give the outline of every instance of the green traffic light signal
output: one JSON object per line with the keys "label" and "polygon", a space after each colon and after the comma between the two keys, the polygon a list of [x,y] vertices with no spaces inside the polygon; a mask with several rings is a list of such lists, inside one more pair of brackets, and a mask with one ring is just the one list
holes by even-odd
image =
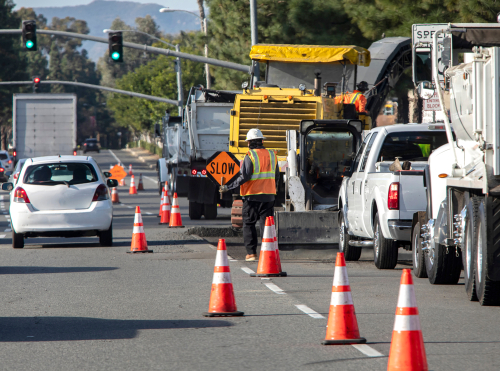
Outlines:
{"label": "green traffic light signal", "polygon": [[36,51],[37,49],[36,26],[36,21],[32,20],[24,20],[26,21],[22,21],[22,38],[25,49],[29,51]]}
{"label": "green traffic light signal", "polygon": [[112,59],[115,60],[119,60],[120,58],[120,53],[116,52],[113,52],[111,56]]}
{"label": "green traffic light signal", "polygon": [[109,56],[111,60],[115,63],[122,63],[123,61],[123,42],[122,33],[118,31],[116,32],[109,32],[108,37]]}
{"label": "green traffic light signal", "polygon": [[31,49],[34,45],[34,43],[30,40],[26,42],[26,48]]}

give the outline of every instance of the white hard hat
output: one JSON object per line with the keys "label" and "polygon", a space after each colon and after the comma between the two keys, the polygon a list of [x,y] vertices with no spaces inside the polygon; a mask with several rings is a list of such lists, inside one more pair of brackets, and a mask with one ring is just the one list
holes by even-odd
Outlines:
{"label": "white hard hat", "polygon": [[246,139],[245,140],[247,141],[261,139],[266,139],[263,135],[261,131],[259,129],[253,128],[255,129],[250,129],[247,133]]}

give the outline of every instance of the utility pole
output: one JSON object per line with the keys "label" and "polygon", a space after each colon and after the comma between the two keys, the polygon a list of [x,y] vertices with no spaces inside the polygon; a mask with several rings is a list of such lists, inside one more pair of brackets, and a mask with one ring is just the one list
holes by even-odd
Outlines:
{"label": "utility pole", "polygon": [[[250,14],[251,36],[251,42],[252,46],[258,44],[258,31],[257,24],[258,26],[257,13],[257,0],[250,0]],[[258,62],[254,62],[253,66],[254,76],[254,80],[258,81],[260,77],[260,71]],[[254,81],[251,81],[250,88],[253,88]]]}
{"label": "utility pole", "polygon": [[[178,95],[179,107],[178,105],[179,116],[183,117],[182,116],[183,107],[182,109],[182,107],[184,99],[183,90],[182,80],[181,61],[180,57],[177,57],[176,60],[177,83],[178,91]],[[176,52],[179,52],[179,44],[176,44],[175,47]]]}

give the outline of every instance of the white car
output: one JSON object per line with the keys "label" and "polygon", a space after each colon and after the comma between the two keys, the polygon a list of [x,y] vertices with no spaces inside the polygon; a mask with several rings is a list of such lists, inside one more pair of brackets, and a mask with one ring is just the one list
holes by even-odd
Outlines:
{"label": "white car", "polygon": [[1,166],[6,170],[4,171],[8,171],[12,172],[14,168],[14,164],[13,160],[7,150],[0,150],[0,160]]}
{"label": "white car", "polygon": [[83,156],[48,156],[27,159],[21,171],[16,184],[6,183],[2,185],[2,190],[12,190],[10,197],[10,210],[13,238],[13,248],[24,248],[24,239],[36,237],[73,237],[98,236],[101,246],[112,246],[112,230],[113,208],[106,183],[110,187],[118,186],[116,180],[109,179],[105,181],[97,164],[91,157]]}

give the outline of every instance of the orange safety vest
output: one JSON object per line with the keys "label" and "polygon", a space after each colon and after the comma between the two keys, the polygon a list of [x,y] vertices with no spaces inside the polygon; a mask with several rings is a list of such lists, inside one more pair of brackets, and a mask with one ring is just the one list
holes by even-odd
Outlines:
{"label": "orange safety vest", "polygon": [[276,151],[264,149],[252,149],[247,154],[251,159],[253,166],[253,172],[251,178],[246,182],[240,186],[240,192],[241,196],[246,196],[264,194],[269,194],[276,195],[276,190],[275,175],[277,163]]}

